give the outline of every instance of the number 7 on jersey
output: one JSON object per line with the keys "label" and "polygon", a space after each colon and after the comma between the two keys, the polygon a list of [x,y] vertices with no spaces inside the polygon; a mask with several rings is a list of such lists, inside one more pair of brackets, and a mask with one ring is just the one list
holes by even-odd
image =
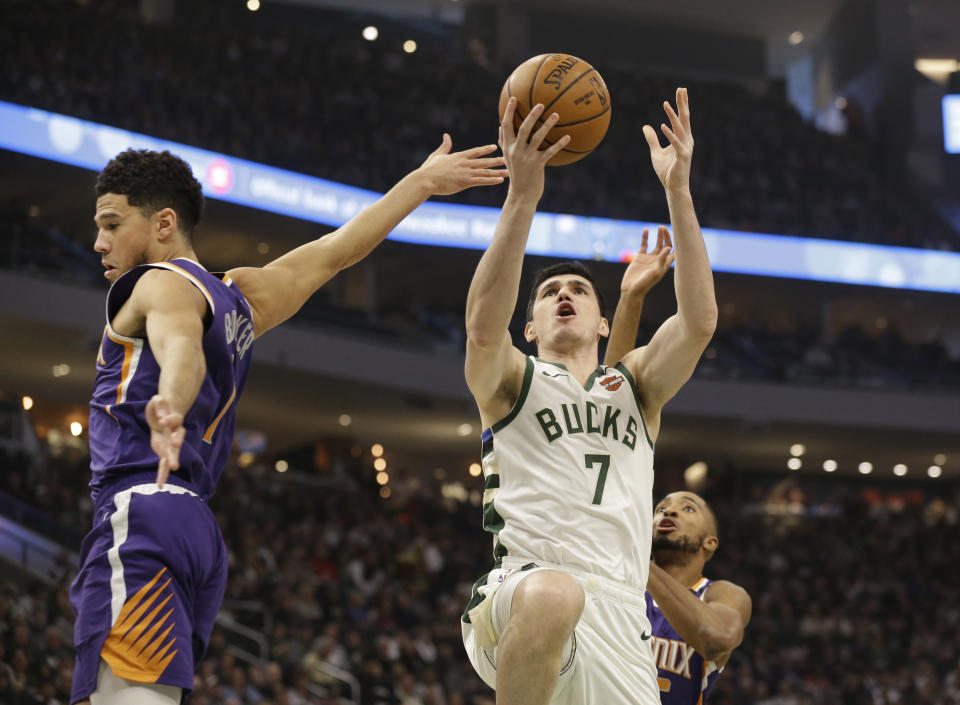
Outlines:
{"label": "number 7 on jersey", "polygon": [[593,499],[592,504],[597,505],[601,504],[605,483],[610,464],[610,455],[604,454],[585,454],[585,465],[587,469],[591,469],[599,465],[600,468],[595,493]]}

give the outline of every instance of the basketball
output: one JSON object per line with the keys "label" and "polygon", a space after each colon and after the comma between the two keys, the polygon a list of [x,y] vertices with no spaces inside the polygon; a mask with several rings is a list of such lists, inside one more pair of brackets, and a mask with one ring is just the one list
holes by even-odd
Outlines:
{"label": "basketball", "polygon": [[611,101],[609,92],[602,77],[588,62],[567,54],[554,53],[535,56],[519,65],[508,77],[501,91],[499,102],[499,114],[502,119],[509,97],[516,97],[517,103],[514,122],[518,128],[533,106],[541,102],[545,109],[537,123],[538,128],[553,111],[559,115],[559,120],[547,135],[541,150],[567,134],[571,137],[569,144],[554,156],[547,164],[558,166],[573,163],[587,156],[601,143],[608,129],[611,115]]}

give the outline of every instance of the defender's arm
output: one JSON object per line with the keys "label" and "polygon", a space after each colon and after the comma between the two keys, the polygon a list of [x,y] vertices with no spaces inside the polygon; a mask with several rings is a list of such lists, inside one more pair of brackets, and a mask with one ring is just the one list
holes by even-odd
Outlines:
{"label": "defender's arm", "polygon": [[647,254],[648,228],[643,230],[640,249],[625,271],[621,285],[621,294],[617,305],[612,328],[605,352],[604,365],[613,366],[635,347],[644,300],[647,294],[662,278],[673,262],[672,243],[668,229],[664,226],[658,226],[656,248]]}
{"label": "defender's arm", "polygon": [[297,248],[261,268],[246,267],[234,269],[228,273],[248,301],[253,315],[255,337],[259,336],[294,315],[318,289],[340,271],[364,258],[409,214],[432,195],[449,195],[473,186],[497,184],[503,182],[504,172],[493,168],[502,164],[500,157],[481,158],[497,149],[495,144],[450,154],[451,138],[445,134],[442,145],[416,170],[406,176],[382,197],[332,233]]}
{"label": "defender's arm", "polygon": [[143,275],[135,285],[128,302],[136,321],[143,321],[150,348],[160,368],[157,394],[152,397],[146,408],[146,417],[151,430],[151,446],[159,458],[157,482],[162,487],[170,471],[178,469],[180,449],[185,435],[184,418],[192,406],[200,389],[206,370],[202,341],[207,304],[203,296],[195,286],[177,273],[154,268]]}
{"label": "defender's arm", "polygon": [[705,658],[723,665],[733,650],[742,642],[745,628],[751,618],[752,602],[744,589],[727,581],[719,581],[711,584],[702,600],[664,570],[651,561],[651,567],[647,590],[656,601],[667,620],[680,637]]}

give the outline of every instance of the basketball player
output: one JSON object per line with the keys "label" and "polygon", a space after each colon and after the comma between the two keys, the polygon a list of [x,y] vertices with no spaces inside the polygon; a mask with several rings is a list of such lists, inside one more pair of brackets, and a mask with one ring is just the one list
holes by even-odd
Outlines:
{"label": "basketball player", "polygon": [[[712,557],[718,546],[716,518],[708,504],[697,494],[685,491],[668,494],[654,509],[652,553],[653,557],[647,587],[647,615],[652,627],[652,645],[663,705],[702,705],[734,649],[740,644],[752,610],[750,597],[743,588],[726,581],[713,581],[703,577],[704,564]],[[662,277],[671,260],[669,231],[660,225],[656,249],[646,255],[646,230],[640,252],[626,270],[621,286],[621,294],[605,356],[605,364],[615,363],[635,345],[643,302],[647,293]]]}
{"label": "basketball player", "polygon": [[717,316],[712,275],[688,186],[693,144],[687,90],[676,90],[677,109],[663,103],[671,126],[660,125],[669,145],[662,147],[652,127],[643,128],[654,168],[665,190],[675,239],[677,312],[660,327],[648,346],[629,352],[614,369],[598,365],[598,341],[609,333],[601,301],[588,270],[578,262],[549,266],[536,278],[527,308],[526,340],[537,345],[538,357],[525,358],[513,345],[507,328],[517,300],[526,239],[544,186],[544,163],[570,141],[565,137],[538,151],[558,115],[552,114],[535,130],[543,106],[536,106],[514,131],[515,100],[508,103],[501,126],[501,143],[511,183],[493,241],[481,259],[468,294],[466,320],[468,338],[465,374],[483,421],[484,527],[494,534],[494,569],[478,580],[462,621],[464,644],[474,669],[496,692],[497,705],[542,705],[549,703],[628,705],[660,703],[644,594],[650,562],[653,466],[653,443],[659,431],[661,409],[689,377],[714,331]]}
{"label": "basketball player", "polygon": [[170,153],[127,150],[111,160],[97,178],[95,221],[98,231],[95,245],[112,286],[107,296],[105,330],[100,347],[89,424],[94,525],[82,544],[80,570],[70,592],[76,614],[75,643],[77,654],[71,702],[90,700],[94,705],[175,704],[192,685],[194,667],[203,655],[226,584],[227,554],[215,518],[207,506],[233,443],[236,404],[247,378],[253,340],[293,315],[319,287],[341,270],[364,258],[404,217],[432,194],[451,194],[471,186],[502,183],[501,158],[483,157],[496,149],[494,145],[451,154],[450,136],[445,135],[442,145],[417,169],[343,227],[260,268],[244,267],[216,276],[199,265],[193,246],[193,231],[201,215],[204,196],[187,163]]}

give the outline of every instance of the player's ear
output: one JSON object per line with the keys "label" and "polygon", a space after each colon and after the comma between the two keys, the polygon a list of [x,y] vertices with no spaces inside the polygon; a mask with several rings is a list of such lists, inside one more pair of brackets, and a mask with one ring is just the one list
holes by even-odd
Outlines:
{"label": "player's ear", "polygon": [[707,536],[703,541],[703,547],[705,548],[712,554],[716,551],[719,545],[719,539],[715,536]]}
{"label": "player's ear", "polygon": [[165,242],[177,231],[177,215],[174,209],[167,207],[161,209],[155,213],[152,219],[154,221],[157,231],[157,236],[160,241]]}
{"label": "player's ear", "polygon": [[534,330],[532,321],[528,321],[525,325],[524,330],[524,337],[527,342],[535,342],[537,339],[537,335]]}
{"label": "player's ear", "polygon": [[609,337],[610,332],[610,328],[608,320],[604,317],[601,317],[600,324],[598,331],[599,336],[604,338]]}

